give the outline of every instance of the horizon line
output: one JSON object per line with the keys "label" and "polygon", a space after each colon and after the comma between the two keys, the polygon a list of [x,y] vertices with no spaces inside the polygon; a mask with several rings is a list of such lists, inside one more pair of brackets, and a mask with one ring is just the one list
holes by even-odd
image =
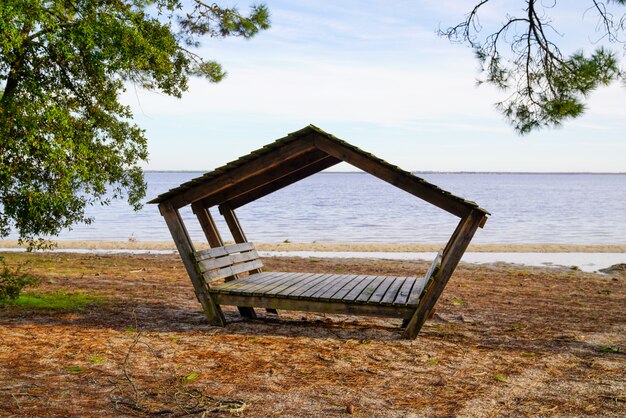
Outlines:
{"label": "horizon line", "polygon": [[[526,174],[533,175],[537,174],[552,175],[583,175],[587,174],[600,175],[626,175],[626,172],[606,172],[584,171],[556,171],[552,172],[546,171],[467,171],[469,170],[453,171],[449,170],[443,171],[438,171],[426,170],[422,171],[416,170],[406,170],[413,174]],[[214,170],[207,171],[203,170],[170,170],[144,169],[143,173],[209,173]],[[315,174],[369,174],[363,171],[322,171]]]}

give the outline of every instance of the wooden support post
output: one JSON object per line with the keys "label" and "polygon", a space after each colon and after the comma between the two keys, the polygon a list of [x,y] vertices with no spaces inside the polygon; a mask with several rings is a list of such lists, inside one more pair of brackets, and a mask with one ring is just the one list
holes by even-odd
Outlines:
{"label": "wooden support post", "polygon": [[[244,232],[234,211],[229,207],[224,205],[220,205],[219,208],[220,213],[222,214],[233,237],[235,243],[243,243],[248,242]],[[255,272],[258,273],[262,271],[258,268]]]}
{"label": "wooden support post", "polygon": [[212,325],[221,326],[225,326],[225,319],[221,310],[220,306],[215,303],[210,294],[203,278],[196,266],[193,254],[194,248],[191,240],[178,210],[173,207],[168,201],[159,204],[159,208],[162,216],[163,216],[172,236],[184,265],[192,282],[196,296],[202,306],[207,318]]}
{"label": "wooden support post", "polygon": [[418,334],[442,293],[454,270],[460,261],[476,230],[483,221],[485,215],[482,211],[472,211],[460,221],[455,231],[443,252],[441,264],[430,286],[426,291],[419,303],[418,307],[406,327],[402,337],[409,339],[414,339]]}
{"label": "wooden support post", "polygon": [[198,219],[207,240],[211,248],[223,246],[224,243],[218,231],[212,216],[210,213],[209,209],[197,203],[192,204],[192,209],[194,213]]}
{"label": "wooden support post", "polygon": [[[226,222],[236,243],[241,243],[248,242],[244,232],[234,211],[229,207],[225,205],[220,205],[219,210],[225,219]],[[266,311],[270,313],[277,314],[278,312],[274,309],[266,309]],[[257,269],[252,272],[257,273],[263,272],[262,269]]]}
{"label": "wooden support post", "polygon": [[[198,202],[192,203],[192,209],[197,217],[209,244],[211,248],[224,246],[224,243],[220,235],[213,218],[208,208],[203,206]],[[237,307],[241,315],[247,318],[256,318],[256,314],[253,307]],[[225,281],[235,280],[237,276],[231,276],[230,278],[226,278]]]}

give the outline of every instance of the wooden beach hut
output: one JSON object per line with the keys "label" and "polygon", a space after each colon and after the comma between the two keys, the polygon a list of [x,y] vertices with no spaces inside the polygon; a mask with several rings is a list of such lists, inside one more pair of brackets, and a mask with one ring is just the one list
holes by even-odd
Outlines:
{"label": "wooden beach hut", "polygon": [[[403,318],[404,338],[415,338],[441,294],[477,229],[485,224],[489,213],[475,204],[452,194],[333,136],[314,126],[310,125],[251,153],[158,196],[148,203],[157,204],[167,224],[202,307],[211,324],[225,326],[225,321],[220,305],[236,305],[243,316],[255,317],[255,308],[294,310]],[[238,208],[343,161],[460,218],[458,225],[447,244],[433,261],[425,277],[404,277],[266,272],[252,244],[248,241],[234,210]],[[207,250],[196,251],[178,209],[190,204],[211,248]],[[237,244],[225,245],[208,209],[217,206]]]}

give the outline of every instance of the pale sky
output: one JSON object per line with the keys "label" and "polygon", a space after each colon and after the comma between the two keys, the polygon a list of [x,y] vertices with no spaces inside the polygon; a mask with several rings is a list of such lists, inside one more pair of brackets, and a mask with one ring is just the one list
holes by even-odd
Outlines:
{"label": "pale sky", "polygon": [[[586,114],[558,129],[545,129],[524,137],[517,136],[492,105],[504,96],[490,87],[476,87],[477,64],[469,47],[451,44],[435,34],[436,29],[458,23],[474,2],[456,0],[434,1],[268,1],[273,27],[248,41],[239,39],[207,40],[200,54],[220,62],[228,72],[227,78],[217,85],[201,80],[191,80],[189,90],[181,100],[128,88],[123,100],[134,109],[136,123],[145,129],[149,140],[150,162],[143,167],[150,170],[210,170],[312,123],[330,133],[407,170],[427,171],[626,172],[626,87],[617,83],[591,94]],[[582,16],[590,1],[560,1],[562,9],[554,10],[564,47],[589,49],[596,20],[589,12]],[[512,14],[521,1],[495,2],[502,10],[490,9],[488,13],[500,20],[508,3]],[[238,4],[243,11],[250,4],[241,0]],[[582,26],[591,27],[591,33],[580,31]]]}

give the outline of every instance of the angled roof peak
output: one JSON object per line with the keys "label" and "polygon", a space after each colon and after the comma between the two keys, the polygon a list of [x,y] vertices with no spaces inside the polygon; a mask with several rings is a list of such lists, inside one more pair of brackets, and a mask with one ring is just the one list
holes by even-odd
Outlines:
{"label": "angled roof peak", "polygon": [[199,204],[204,207],[224,205],[234,209],[344,161],[356,167],[453,214],[462,218],[472,211],[480,211],[486,216],[488,212],[471,202],[454,195],[357,147],[326,132],[311,124],[305,127],[199,177],[185,183],[160,195],[147,203],[163,203],[167,201],[177,208],[191,204]]}

